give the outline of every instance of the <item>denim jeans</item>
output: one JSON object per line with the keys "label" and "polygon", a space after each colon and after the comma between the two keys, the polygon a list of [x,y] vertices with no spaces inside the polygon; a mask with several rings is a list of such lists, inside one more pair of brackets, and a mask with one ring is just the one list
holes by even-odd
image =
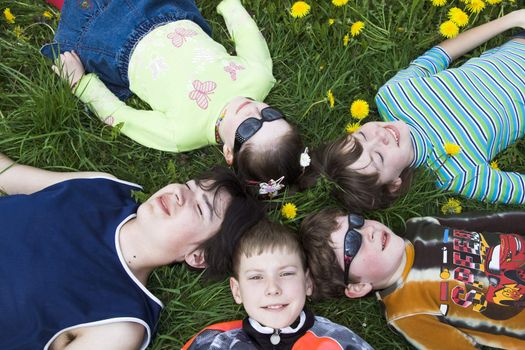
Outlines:
{"label": "denim jeans", "polygon": [[66,0],[63,6],[59,25],[52,43],[44,45],[41,49],[42,54],[52,59],[56,58],[58,54],[67,51],[75,50],[80,57],[87,73],[96,73],[99,77],[113,93],[121,99],[126,99],[133,93],[129,90],[128,67],[130,57],[135,46],[141,38],[156,27],[171,22],[184,19],[190,20],[201,26],[206,33],[211,34],[211,29],[198,10],[193,0]]}

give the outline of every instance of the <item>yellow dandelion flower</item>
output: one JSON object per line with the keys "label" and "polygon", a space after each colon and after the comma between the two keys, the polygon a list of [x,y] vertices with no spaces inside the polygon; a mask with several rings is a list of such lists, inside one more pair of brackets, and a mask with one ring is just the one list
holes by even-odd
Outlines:
{"label": "yellow dandelion flower", "polygon": [[501,0],[485,0],[486,2],[487,3],[491,5],[495,5],[500,3],[503,1]]}
{"label": "yellow dandelion flower", "polygon": [[282,206],[281,211],[282,216],[286,218],[287,219],[293,219],[296,217],[297,213],[297,208],[295,204],[291,203],[288,202]]}
{"label": "yellow dandelion flower", "polygon": [[349,41],[349,36],[347,33],[343,38],[343,45],[346,46],[348,45]]}
{"label": "yellow dandelion flower", "polygon": [[361,126],[360,122],[350,122],[346,125],[345,130],[348,134],[351,134],[358,130]]}
{"label": "yellow dandelion flower", "polygon": [[439,28],[441,35],[447,38],[452,38],[457,36],[459,32],[459,28],[453,21],[449,20],[442,23]]}
{"label": "yellow dandelion flower", "polygon": [[351,32],[352,37],[354,37],[360,34],[365,26],[365,23],[361,21],[356,21],[358,22],[353,23],[350,29],[350,34]]}
{"label": "yellow dandelion flower", "polygon": [[463,27],[467,25],[469,20],[469,15],[460,9],[461,8],[454,7],[449,10],[448,14],[448,18],[453,22],[459,27]]}
{"label": "yellow dandelion flower", "polygon": [[498,161],[493,161],[490,163],[490,167],[495,170],[500,170],[499,166]]}
{"label": "yellow dandelion flower", "polygon": [[335,23],[335,19],[331,18],[329,19],[328,20],[328,25],[331,26]]}
{"label": "yellow dandelion flower", "polygon": [[332,0],[332,4],[338,7],[339,7],[343,6],[347,4],[349,0]]}
{"label": "yellow dandelion flower", "polygon": [[310,12],[310,8],[311,8],[309,4],[303,1],[297,1],[292,5],[291,10],[290,12],[292,17],[296,18],[300,18],[304,17]]}
{"label": "yellow dandelion flower", "polygon": [[18,39],[22,39],[23,37],[23,32],[22,28],[18,25],[16,25],[15,27],[14,25],[13,32]]}
{"label": "yellow dandelion flower", "polygon": [[8,23],[12,24],[16,23],[15,22],[16,15],[15,17],[11,12],[10,8],[6,8],[3,13],[5,18]]}
{"label": "yellow dandelion flower", "polygon": [[369,105],[366,101],[362,100],[358,99],[360,100],[356,100],[351,104],[350,111],[351,115],[353,118],[361,120],[367,117],[369,113]]}
{"label": "yellow dandelion flower", "polygon": [[445,143],[444,145],[445,153],[449,156],[455,156],[460,153],[461,149],[462,148],[458,145],[453,143]]}
{"label": "yellow dandelion flower", "polygon": [[333,108],[335,103],[334,96],[331,89],[327,91],[327,100],[329,104],[330,108]]}
{"label": "yellow dandelion flower", "polygon": [[44,11],[42,15],[44,17],[50,19],[51,19],[55,16],[49,11]]}
{"label": "yellow dandelion flower", "polygon": [[438,7],[444,6],[447,2],[447,0],[431,0],[432,5]]}
{"label": "yellow dandelion flower", "polygon": [[482,0],[469,0],[466,7],[467,9],[468,10],[473,13],[478,13],[482,11],[485,7],[485,2]]}
{"label": "yellow dandelion flower", "polygon": [[459,214],[462,212],[462,208],[461,203],[458,199],[451,198],[442,206],[441,210],[443,214]]}

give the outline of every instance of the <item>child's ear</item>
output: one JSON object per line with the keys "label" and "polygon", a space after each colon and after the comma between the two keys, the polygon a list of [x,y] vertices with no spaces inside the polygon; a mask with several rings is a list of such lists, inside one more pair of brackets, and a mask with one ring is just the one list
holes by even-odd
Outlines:
{"label": "child's ear", "polygon": [[197,249],[185,255],[184,259],[187,264],[193,268],[202,269],[207,267],[204,256],[204,251],[201,249]]}
{"label": "child's ear", "polygon": [[237,304],[242,304],[242,298],[240,292],[239,282],[233,277],[230,277],[230,288],[234,299]]}
{"label": "child's ear", "polygon": [[225,143],[223,146],[223,155],[228,165],[231,166],[233,163],[234,156],[233,155],[233,149]]}
{"label": "child's ear", "polygon": [[306,296],[311,296],[313,292],[313,283],[310,272],[307,268],[306,275],[306,281],[305,279],[306,285]]}
{"label": "child's ear", "polygon": [[345,295],[349,298],[359,298],[364,296],[370,292],[372,291],[372,285],[369,283],[365,283],[359,282],[361,283],[349,283],[345,289]]}
{"label": "child's ear", "polygon": [[388,185],[388,189],[390,193],[394,193],[396,192],[401,188],[402,180],[400,177],[398,177],[389,184]]}

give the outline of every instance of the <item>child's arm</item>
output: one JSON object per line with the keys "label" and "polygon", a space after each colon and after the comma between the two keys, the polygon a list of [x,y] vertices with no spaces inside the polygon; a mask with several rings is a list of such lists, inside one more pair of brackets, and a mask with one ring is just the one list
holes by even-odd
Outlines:
{"label": "child's arm", "polygon": [[445,50],[452,60],[454,60],[472,50],[501,33],[509,29],[516,27],[520,27],[525,28],[525,9],[514,11],[504,16],[476,27],[466,31],[454,38],[448,39],[439,44],[438,46]]}
{"label": "child's arm", "polygon": [[265,40],[259,30],[256,24],[242,5],[239,0],[223,0],[217,7],[217,12],[224,17],[227,28],[235,43],[237,55],[249,61],[257,61],[266,67],[271,74],[272,68],[272,60]]}
{"label": "child's arm", "polygon": [[473,350],[478,349],[475,342],[469,335],[450,325],[440,322],[435,315],[419,314],[412,316],[403,318],[390,322],[406,339],[409,342],[418,349],[432,350],[451,349]]}
{"label": "child's arm", "polygon": [[525,204],[525,175],[515,172],[509,172],[498,170],[491,168],[489,164],[481,164],[464,176],[457,176],[444,188],[450,191],[462,194],[463,196],[481,201],[485,201],[491,203],[518,204]]}
{"label": "child's arm", "polygon": [[[438,320],[438,316],[420,314],[408,317],[389,322],[413,345],[419,349],[431,350],[452,349],[472,350],[479,349],[479,345],[472,337],[453,326]],[[474,329],[472,332],[486,343],[490,343],[495,347],[505,349],[523,349],[525,346],[525,340],[497,333],[497,327],[493,330],[496,334],[489,333],[492,330]],[[475,318],[472,325],[475,327]]]}
{"label": "child's arm", "polygon": [[66,52],[60,55],[60,61],[52,68],[56,73],[69,82],[75,94],[82,102],[86,103],[92,112],[102,121],[113,126],[123,122],[121,132],[142,145],[160,150],[178,152],[171,123],[164,113],[156,111],[137,110],[128,106],[116,97],[95,74],[85,74],[84,68],[79,58],[75,52]]}
{"label": "child's arm", "polygon": [[441,225],[457,229],[480,232],[491,232],[514,233],[525,235],[525,211],[509,211],[511,212],[489,213],[465,213],[458,216],[442,217],[435,217]]}
{"label": "child's arm", "polygon": [[512,12],[502,17],[474,28],[462,33],[455,38],[446,40],[429,50],[419,57],[412,61],[406,69],[401,70],[384,85],[378,92],[378,104],[382,103],[381,99],[383,95],[388,95],[387,88],[388,85],[393,85],[399,82],[413,78],[431,76],[443,70],[447,69],[450,63],[458,57],[470,51],[495,36],[508,29],[515,27],[521,27],[525,28],[525,9]]}
{"label": "child's arm", "polygon": [[49,171],[25,165],[18,164],[0,152],[0,191],[10,195],[15,194],[28,194],[33,193],[57,183],[71,179],[79,178],[106,177],[113,178],[115,177],[107,173],[95,172],[59,172]]}

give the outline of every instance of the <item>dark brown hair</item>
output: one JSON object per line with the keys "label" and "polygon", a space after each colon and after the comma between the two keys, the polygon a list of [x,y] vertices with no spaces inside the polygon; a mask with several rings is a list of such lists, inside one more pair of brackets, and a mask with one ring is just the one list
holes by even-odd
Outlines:
{"label": "dark brown hair", "polygon": [[267,219],[263,219],[244,234],[239,240],[234,250],[232,262],[233,277],[238,278],[240,262],[243,255],[249,257],[259,255],[268,250],[272,252],[277,249],[285,249],[289,253],[298,254],[300,258],[304,271],[307,267],[305,254],[302,248],[298,235],[289,228],[283,225],[271,222]]}
{"label": "dark brown hair", "polygon": [[280,138],[275,140],[271,147],[266,147],[263,149],[257,149],[254,145],[249,142],[244,143],[234,158],[234,166],[240,178],[245,181],[267,182],[271,179],[276,180],[284,176],[283,184],[292,185],[296,182],[302,172],[302,168],[300,165],[300,156],[304,149],[303,141],[296,127],[288,123],[292,129]]}
{"label": "dark brown hair", "polygon": [[312,153],[312,162],[306,173],[301,180],[301,189],[305,189],[315,184],[319,176],[324,176],[334,183],[333,195],[339,201],[350,211],[357,212],[387,207],[409,188],[413,171],[407,167],[400,175],[402,182],[401,186],[396,192],[391,192],[388,184],[379,184],[379,174],[362,174],[349,167],[359,159],[363,151],[360,141],[348,135],[323,145]]}
{"label": "dark brown hair", "polygon": [[231,260],[234,246],[242,235],[264,217],[264,210],[262,204],[246,191],[246,186],[242,183],[239,180],[231,170],[221,166],[217,166],[198,177],[197,182],[204,190],[215,192],[216,197],[220,190],[232,196],[229,205],[225,212],[223,221],[218,232],[207,240],[201,243],[199,248],[203,249],[205,261],[207,265],[205,276],[212,279],[219,279],[231,274]]}
{"label": "dark brown hair", "polygon": [[332,298],[339,298],[344,295],[345,287],[343,276],[344,272],[338,263],[337,258],[334,252],[331,234],[339,228],[339,224],[336,220],[338,216],[345,215],[341,210],[329,208],[310,215],[305,218],[301,224],[299,232],[306,256],[314,286],[313,295],[313,299]]}

